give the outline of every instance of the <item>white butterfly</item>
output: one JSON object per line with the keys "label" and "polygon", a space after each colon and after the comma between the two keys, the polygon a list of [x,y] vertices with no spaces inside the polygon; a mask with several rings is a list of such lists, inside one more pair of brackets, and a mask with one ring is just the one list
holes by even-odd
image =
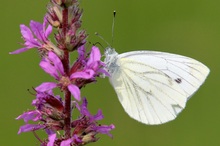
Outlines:
{"label": "white butterfly", "polygon": [[104,61],[106,64],[106,68],[110,75],[110,81],[117,94],[118,98],[124,109],[128,114],[131,117],[136,120],[145,124],[153,125],[160,124],[170,121],[176,118],[177,115],[185,108],[187,100],[194,94],[203,83],[209,73],[209,68],[203,64],[191,58],[179,55],[168,53],[152,51],[135,51],[119,54],[112,48],[107,48],[105,52],[106,57]]}

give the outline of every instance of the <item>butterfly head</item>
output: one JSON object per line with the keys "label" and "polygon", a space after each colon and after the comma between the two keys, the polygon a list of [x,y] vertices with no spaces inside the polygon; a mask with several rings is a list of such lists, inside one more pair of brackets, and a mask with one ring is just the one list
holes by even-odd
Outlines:
{"label": "butterfly head", "polygon": [[116,62],[118,54],[115,50],[114,48],[108,47],[105,49],[104,55],[105,55],[104,63],[106,64],[106,67],[105,67],[107,71],[111,74],[112,71],[111,70],[116,66]]}
{"label": "butterfly head", "polygon": [[114,62],[116,61],[114,60],[118,57],[115,57],[119,54],[114,50],[116,49],[108,47],[105,49],[104,55],[105,55],[104,63],[105,61],[106,66],[108,66]]}

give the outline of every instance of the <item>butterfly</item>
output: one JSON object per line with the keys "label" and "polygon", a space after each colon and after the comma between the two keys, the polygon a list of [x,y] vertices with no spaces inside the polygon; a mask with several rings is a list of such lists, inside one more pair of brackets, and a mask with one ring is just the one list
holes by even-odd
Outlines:
{"label": "butterfly", "polygon": [[105,51],[105,59],[106,69],[110,75],[109,79],[126,113],[132,118],[140,122],[145,124],[152,125],[162,124],[172,120],[176,118],[179,113],[186,107],[186,103],[204,82],[210,72],[209,68],[200,62],[194,59],[180,55],[162,52],[152,51],[133,51],[125,53],[119,54],[112,48],[107,48]]}

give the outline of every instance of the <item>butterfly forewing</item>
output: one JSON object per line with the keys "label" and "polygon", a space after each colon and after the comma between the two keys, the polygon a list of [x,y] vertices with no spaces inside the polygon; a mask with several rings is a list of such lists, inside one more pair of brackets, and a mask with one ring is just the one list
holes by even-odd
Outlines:
{"label": "butterfly forewing", "polygon": [[[132,52],[124,53],[118,56],[118,61],[122,60],[126,58],[127,60],[131,60],[137,64],[142,63],[148,65],[165,74],[169,77],[174,81],[178,83],[181,88],[185,91],[188,96],[193,94],[201,85],[205,80],[208,74],[209,74],[209,70],[205,65],[198,61],[194,59],[187,57],[179,55],[168,53],[152,51],[134,51]],[[119,67],[123,67],[123,65]]]}
{"label": "butterfly forewing", "polygon": [[199,87],[203,83],[209,72],[209,70],[206,66],[199,62],[193,59],[179,55],[174,54],[151,51],[135,51],[118,55],[112,64],[114,64],[114,66],[109,65],[109,70],[112,70],[110,80],[117,94],[122,105],[127,113],[133,118],[143,123],[148,124],[159,124],[167,122],[174,119],[184,108],[187,100]]}

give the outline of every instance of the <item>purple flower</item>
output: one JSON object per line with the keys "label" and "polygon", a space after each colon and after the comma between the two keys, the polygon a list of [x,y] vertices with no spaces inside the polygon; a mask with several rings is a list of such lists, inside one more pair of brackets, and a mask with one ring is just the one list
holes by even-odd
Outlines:
{"label": "purple flower", "polygon": [[86,52],[84,44],[83,46],[82,46],[78,48],[78,52],[79,56],[77,61],[74,64],[71,69],[70,73],[76,72],[80,70],[80,71],[89,72],[94,72],[93,76],[87,78],[89,79],[93,79],[98,76],[99,76],[100,73],[106,73],[104,69],[102,68],[106,65],[100,60],[101,58],[101,54],[98,48],[99,47],[94,46],[92,47],[90,53],[89,51],[89,56]]}
{"label": "purple flower", "polygon": [[[97,141],[100,138],[96,138],[96,135],[100,133],[109,135],[111,137],[110,131],[115,128],[113,124],[109,125],[101,125],[96,122],[104,118],[100,109],[97,114],[93,115],[90,113],[87,107],[88,103],[86,99],[87,98],[83,98],[82,104],[80,105],[75,101],[73,102],[75,109],[79,110],[80,114],[79,118],[71,122],[71,128],[73,128],[72,136],[67,139],[61,138],[57,138],[55,132],[64,129],[64,121],[65,117],[64,112],[64,105],[62,99],[58,96],[54,96],[51,91],[45,92],[41,92],[37,91],[36,95],[36,99],[33,100],[32,105],[36,107],[36,110],[29,111],[24,113],[15,119],[23,119],[26,124],[20,127],[18,134],[24,132],[35,131],[40,129],[44,129],[48,135],[48,140],[43,141],[41,145],[43,146],[62,145],[60,146],[79,145],[84,145],[88,143]],[[33,122],[37,122],[37,124],[29,124],[29,121]]]}
{"label": "purple flower", "polygon": [[[82,46],[78,48],[78,52],[79,56],[77,60],[73,65],[71,68],[70,73],[71,74],[72,74],[71,78],[75,78],[75,82],[78,86],[79,88],[83,87],[87,84],[96,81],[96,77],[98,77],[103,74],[104,74],[107,76],[109,76],[109,74],[103,69],[105,65],[100,59],[101,59],[101,54],[98,48],[99,47],[93,46],[90,52],[88,53],[86,53],[85,46]],[[80,76],[78,75],[82,76],[82,74],[80,74],[84,72],[85,73],[83,74],[88,76],[83,79],[78,77]],[[81,71],[78,73],[76,72]]]}
{"label": "purple flower", "polygon": [[47,21],[48,20],[44,19],[44,23],[42,24],[38,22],[32,20],[30,23],[30,29],[26,26],[24,24],[20,25],[21,33],[23,38],[25,42],[24,45],[25,47],[12,52],[9,53],[11,54],[18,54],[33,48],[44,48],[44,43],[45,45],[48,41],[48,37],[49,35],[52,31],[52,27],[50,24],[46,29]]}
{"label": "purple flower", "polygon": [[[58,56],[54,53],[53,52],[49,52],[47,58],[43,58],[41,62],[40,61],[40,66],[45,72],[49,74],[53,77],[59,82],[57,83],[51,82],[47,82],[43,83],[34,89],[38,90],[36,91],[44,92],[52,89],[56,87],[60,87],[63,90],[67,88],[69,89],[69,90],[76,100],[80,100],[80,91],[78,87],[74,84],[71,83],[71,81],[72,77],[69,77],[65,74],[63,65],[61,61]],[[84,72],[78,72],[77,71],[76,76],[82,78],[86,78],[90,75],[86,75],[88,74]]]}
{"label": "purple flower", "polygon": [[98,48],[94,46],[91,51],[90,56],[89,58],[86,58],[84,53],[86,52],[81,48],[80,49],[78,62],[75,63],[72,68],[69,75],[65,74],[63,65],[61,61],[58,56],[54,53],[53,52],[49,52],[47,58],[43,58],[41,62],[40,61],[40,66],[45,72],[49,74],[53,77],[59,82],[57,83],[51,82],[47,82],[43,83],[37,87],[36,88],[37,91],[44,92],[48,90],[50,90],[54,88],[59,87],[63,90],[68,89],[74,97],[75,99],[79,101],[80,99],[80,91],[79,89],[87,83],[89,83],[95,81],[95,77],[99,75],[101,73],[105,73],[105,72],[102,68],[104,64],[100,61],[101,56],[100,52]]}
{"label": "purple flower", "polygon": [[108,136],[112,137],[112,136],[109,132],[116,127],[112,124],[110,126],[104,125],[100,125],[96,122],[99,120],[103,119],[104,117],[102,114],[101,110],[100,109],[96,115],[94,115],[90,114],[89,110],[87,108],[87,102],[86,98],[83,98],[83,102],[82,102],[81,106],[76,103],[76,106],[78,110],[79,110],[81,115],[78,120],[73,121],[72,123],[72,127],[75,128],[73,132],[73,134],[75,134],[79,136],[79,138],[81,138],[83,143],[95,142],[99,139],[95,137],[98,133],[110,135]]}
{"label": "purple flower", "polygon": [[62,146],[79,145],[84,145],[88,143],[98,141],[96,140],[100,139],[95,136],[100,133],[109,135],[111,137],[110,131],[116,127],[112,124],[108,126],[106,125],[101,125],[97,123],[97,121],[103,119],[103,116],[101,111],[100,109],[96,115],[92,115],[87,108],[87,106],[88,102],[87,102],[86,98],[83,98],[82,104],[80,106],[75,100],[75,108],[79,110],[80,114],[80,116],[77,120],[73,121],[72,120],[71,126],[73,129],[72,135],[71,137],[67,139],[62,138],[56,138],[56,134],[52,133],[54,132],[48,134],[48,138],[47,142],[42,146],[47,146],[58,145]]}
{"label": "purple flower", "polygon": [[[36,97],[37,98],[33,100],[32,105],[36,107],[36,110],[29,111],[24,113],[16,118],[17,120],[22,119],[23,119],[26,124],[20,127],[18,134],[19,133],[24,132],[33,131],[41,129],[45,129],[47,133],[50,133],[57,130],[63,130],[64,124],[64,117],[65,117],[63,112],[64,108],[63,103],[60,97],[58,96],[54,96],[51,94],[44,92],[45,93],[39,92],[37,92]],[[30,121],[37,122],[37,124],[31,124],[27,123]]]}
{"label": "purple flower", "polygon": [[63,113],[64,107],[61,97],[57,96],[56,95],[55,97],[51,91],[47,92],[37,92],[36,97],[36,99],[32,101],[32,105],[36,107],[39,110],[43,110],[41,109],[45,108],[45,105],[53,107],[55,110],[56,108],[56,111],[61,113],[62,111]]}
{"label": "purple flower", "polygon": [[83,46],[78,49],[79,56],[79,60],[83,62],[81,63],[85,65],[85,68],[83,69],[91,69],[95,72],[95,76],[99,76],[102,73],[108,75],[108,73],[102,68],[106,65],[101,61],[101,54],[99,49],[97,48],[99,47],[93,46],[90,53],[90,57],[88,58],[85,57],[86,54],[85,47]]}
{"label": "purple flower", "polygon": [[48,38],[52,31],[52,26],[48,24],[48,23],[45,17],[44,20],[43,24],[40,23],[32,20],[30,23],[30,27],[29,29],[26,25],[22,24],[20,26],[22,37],[23,38],[25,42],[24,44],[24,48],[21,48],[12,52],[9,53],[11,54],[18,54],[26,51],[33,48],[37,48],[40,54],[43,55],[49,51],[53,51],[57,53],[58,55],[62,55],[62,52],[51,42],[50,42]]}

